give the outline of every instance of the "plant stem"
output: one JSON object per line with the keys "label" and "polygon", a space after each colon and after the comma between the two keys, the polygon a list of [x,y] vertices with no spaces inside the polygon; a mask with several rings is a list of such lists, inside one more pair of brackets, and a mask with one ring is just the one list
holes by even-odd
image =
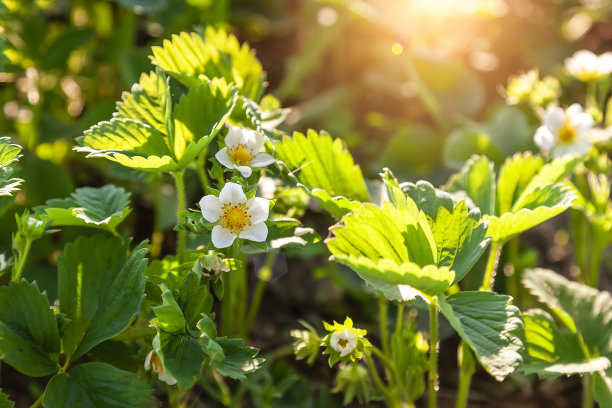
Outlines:
{"label": "plant stem", "polygon": [[266,256],[265,262],[259,270],[257,286],[256,286],[245,325],[244,336],[247,338],[256,318],[263,296],[266,285],[272,275],[272,266],[276,258],[278,250],[271,250]]}
{"label": "plant stem", "polygon": [[605,243],[601,233],[596,225],[594,226],[591,258],[589,264],[589,272],[588,283],[591,287],[596,288],[598,287],[599,278],[602,259],[603,252],[605,248]]}
{"label": "plant stem", "polygon": [[470,389],[471,379],[475,371],[475,360],[471,349],[462,341],[459,347],[460,359],[459,382],[456,403],[456,408],[466,408],[468,405],[469,393]]}
{"label": "plant stem", "polygon": [[377,387],[383,396],[386,397],[389,391],[382,381],[372,361],[371,357],[369,353],[364,353],[365,358],[372,378]]}
{"label": "plant stem", "polygon": [[582,408],[593,408],[593,378],[592,374],[584,374],[583,379],[583,393]]}
{"label": "plant stem", "polygon": [[396,324],[395,331],[395,332],[399,332],[402,328],[404,323],[404,315],[403,317],[405,307],[404,303],[400,303],[397,308]]}
{"label": "plant stem", "polygon": [[14,266],[12,277],[12,281],[18,281],[21,277],[29,252],[31,248],[32,240],[27,238],[23,252],[20,255],[18,263]]}
{"label": "plant stem", "polygon": [[491,242],[490,250],[485,272],[483,279],[482,284],[479,290],[484,291],[490,291],[493,289],[495,276],[499,260],[499,258],[503,244],[496,242]]}
{"label": "plant stem", "polygon": [[385,356],[389,356],[390,354],[389,340],[388,331],[388,308],[387,301],[384,295],[380,294],[378,303],[379,307],[379,316],[380,332],[382,349]]}
{"label": "plant stem", "polygon": [[588,81],[587,84],[585,106],[586,104],[586,110],[588,111],[592,109],[594,110],[598,110],[597,95],[597,81]]}
{"label": "plant stem", "polygon": [[[180,170],[180,171],[172,173],[176,181],[177,192],[178,202],[178,209],[179,213],[185,211],[185,199],[184,182],[183,178],[184,170]],[[186,231],[178,231],[178,238],[177,253],[179,264],[183,263],[184,259],[185,244],[186,238]],[[185,218],[181,215],[179,215],[179,222],[183,223]]]}
{"label": "plant stem", "polygon": [[438,320],[437,301],[437,297],[431,297],[429,304],[430,332],[430,340],[429,361],[428,384],[428,408],[437,408],[437,378],[438,336]]}
{"label": "plant stem", "polygon": [[197,157],[195,165],[196,171],[200,180],[204,194],[208,193],[207,192],[207,187],[211,184],[206,171],[207,148],[200,153],[201,154]]}
{"label": "plant stem", "polygon": [[41,406],[44,395],[44,392],[42,392],[38,398],[30,407],[31,408],[36,408],[40,406]]}

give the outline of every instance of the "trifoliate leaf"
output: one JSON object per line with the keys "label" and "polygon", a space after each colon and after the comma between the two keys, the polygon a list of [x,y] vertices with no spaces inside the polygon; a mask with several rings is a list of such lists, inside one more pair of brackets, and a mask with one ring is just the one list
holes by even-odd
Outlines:
{"label": "trifoliate leaf", "polygon": [[127,246],[118,239],[113,237],[107,238],[101,235],[96,235],[87,238],[81,237],[65,246],[63,255],[58,258],[58,278],[60,310],[71,321],[64,327],[62,339],[63,349],[69,359],[73,361],[98,344],[117,334],[127,327],[138,310],[144,293],[145,278],[144,271],[147,262],[145,256],[147,250],[142,243],[128,255]]}
{"label": "trifoliate leaf", "polygon": [[235,339],[219,338],[215,340],[221,347],[225,356],[223,363],[220,367],[216,367],[218,372],[224,376],[241,380],[246,379],[246,375],[256,370],[260,367],[264,360],[263,358],[256,358],[260,350],[245,345],[243,339]]}
{"label": "trifoliate leaf", "polygon": [[2,360],[24,374],[33,377],[40,377],[54,373],[59,369],[60,339],[57,323],[53,312],[49,305],[46,294],[41,293],[36,283],[30,283],[23,279],[18,282],[12,282],[7,286],[0,287],[0,353]]}
{"label": "trifoliate leaf", "polygon": [[[369,195],[359,166],[355,164],[352,156],[345,148],[340,139],[333,139],[329,134],[319,133],[310,129],[305,136],[295,131],[292,137],[284,136],[281,142],[275,143],[276,152],[279,160],[283,162],[297,179],[310,190],[321,189],[328,193],[332,200],[340,200],[334,196],[341,196],[351,200],[368,201]],[[330,197],[323,197],[319,194],[314,198],[323,199],[327,202]]]}
{"label": "trifoliate leaf", "polygon": [[49,382],[45,391],[43,402],[44,408],[112,408],[141,407],[147,404],[152,390],[149,386],[139,381],[137,375],[114,367],[105,363],[91,362],[78,365],[67,373],[61,373],[54,376]]}
{"label": "trifoliate leaf", "polygon": [[178,171],[183,169],[211,142],[228,118],[236,102],[236,89],[226,83],[224,79],[208,80],[193,86],[187,95],[183,95],[176,106],[172,105],[168,86],[162,72],[141,76],[141,83],[134,87],[132,93],[124,95],[123,102],[119,104],[114,118],[107,122],[102,122],[85,131],[84,135],[77,138],[78,146],[75,150],[88,153],[88,157],[104,157],[128,167],[148,171]]}
{"label": "trifoliate leaf", "polygon": [[[208,26],[202,36],[196,33],[189,33],[183,32],[179,35],[173,35],[171,40],[164,40],[162,47],[153,47],[151,59],[154,64],[189,87],[197,85],[204,81],[215,78],[223,78],[237,85],[239,94],[256,102],[260,100],[264,92],[265,74],[260,63],[253,52],[247,44],[240,45],[236,37],[223,30],[218,30]],[[245,120],[244,109],[240,102],[231,117],[240,121]]]}
{"label": "trifoliate leaf", "polygon": [[87,187],[79,188],[67,199],[50,199],[44,205],[36,209],[42,211],[52,220],[51,226],[86,226],[98,228],[114,232],[118,224],[122,222],[131,211],[129,207],[130,193],[119,187],[112,185],[107,185],[100,188]]}
{"label": "trifoliate leaf", "polygon": [[610,361],[605,357],[587,358],[582,348],[580,336],[569,331],[562,331],[551,316],[545,311],[537,309],[531,309],[523,314],[523,318],[525,330],[525,372],[529,374],[536,373],[541,377],[554,376],[565,374],[586,373],[591,373],[605,370],[610,367]]}
{"label": "trifoliate leaf", "polygon": [[509,296],[501,295],[492,292],[474,291],[467,291],[454,294],[446,298],[439,296],[439,304],[442,312],[452,326],[472,349],[480,362],[492,376],[501,381],[515,370],[518,365],[522,363],[522,357],[520,353],[523,345],[518,335],[522,327],[518,308],[509,304],[511,299]]}

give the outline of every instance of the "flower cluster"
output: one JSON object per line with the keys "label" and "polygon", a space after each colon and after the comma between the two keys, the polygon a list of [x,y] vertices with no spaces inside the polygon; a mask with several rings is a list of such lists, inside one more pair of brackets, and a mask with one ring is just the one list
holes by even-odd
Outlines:
{"label": "flower cluster", "polygon": [[329,354],[329,365],[332,366],[339,361],[346,363],[349,361],[356,361],[356,359],[361,359],[365,349],[371,346],[370,342],[365,338],[367,331],[365,330],[354,328],[352,321],[348,316],[342,325],[334,321],[333,325],[323,322],[325,328],[329,333],[322,340],[321,345],[325,347],[324,354]]}
{"label": "flower cluster", "polygon": [[559,107],[549,107],[546,111],[543,117],[543,125],[538,128],[534,137],[535,144],[543,150],[551,152],[553,157],[559,157],[568,154],[573,154],[584,155],[591,148],[590,131],[594,124],[593,118],[588,114],[583,111],[581,106],[577,104],[573,104],[565,110]]}

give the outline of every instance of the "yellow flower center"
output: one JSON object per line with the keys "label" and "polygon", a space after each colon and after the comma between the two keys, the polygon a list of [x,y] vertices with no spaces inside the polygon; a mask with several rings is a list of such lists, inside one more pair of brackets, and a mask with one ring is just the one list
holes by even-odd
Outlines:
{"label": "yellow flower center", "polygon": [[348,340],[346,339],[339,339],[338,341],[338,345],[344,349],[344,347],[345,349],[348,343]]}
{"label": "yellow flower center", "polygon": [[161,361],[155,352],[153,352],[151,358],[151,365],[152,367],[155,372],[163,372],[165,371],[163,365]]}
{"label": "yellow flower center", "polygon": [[569,120],[570,119],[566,119],[563,125],[558,132],[558,136],[560,143],[565,144],[569,144],[575,141],[577,138],[576,130]]}
{"label": "yellow flower center", "polygon": [[223,212],[220,217],[221,225],[233,233],[238,234],[243,231],[247,227],[252,225],[251,219],[251,215],[249,214],[245,203],[239,203],[237,204],[227,204],[222,208]]}
{"label": "yellow flower center", "polygon": [[241,143],[232,149],[229,153],[230,159],[235,165],[240,166],[247,166],[251,163],[254,158],[251,153],[251,152],[246,146],[246,145]]}

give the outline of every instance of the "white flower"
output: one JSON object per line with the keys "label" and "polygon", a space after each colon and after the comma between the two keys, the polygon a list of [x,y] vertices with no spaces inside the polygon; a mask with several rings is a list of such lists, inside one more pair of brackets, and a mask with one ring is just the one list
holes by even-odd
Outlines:
{"label": "white flower", "polygon": [[568,154],[573,154],[584,155],[591,148],[591,142],[589,134],[594,123],[593,118],[588,114],[583,112],[582,107],[576,103],[564,110],[558,107],[549,107],[546,111],[543,117],[543,125],[538,128],[535,134],[534,139],[535,143],[543,150],[551,151],[553,157],[559,157]]}
{"label": "white flower", "polygon": [[334,331],[331,335],[330,342],[330,346],[336,351],[340,353],[340,357],[343,357],[352,353],[357,345],[358,336],[352,331],[348,329]]}
{"label": "white flower", "polygon": [[573,56],[565,60],[565,67],[570,74],[577,79],[584,82],[599,80],[612,73],[612,53],[607,52],[599,56],[587,50],[581,50],[576,52]]}
{"label": "white flower", "polygon": [[243,177],[249,177],[252,173],[252,167],[257,168],[264,167],[274,163],[275,159],[270,155],[266,153],[260,152],[264,145],[265,141],[264,136],[255,130],[228,125],[229,130],[225,140],[226,147],[222,148],[215,156],[221,164],[230,169],[235,169],[239,171]]}
{"label": "white flower", "polygon": [[155,352],[151,350],[146,357],[144,364],[145,370],[149,370],[152,366],[154,372],[157,372],[159,380],[165,382],[169,385],[174,385],[177,383],[176,379],[169,374],[165,372],[163,365],[161,361]]}
{"label": "white flower", "polygon": [[204,196],[199,203],[203,217],[211,223],[220,222],[212,229],[212,243],[217,248],[225,248],[231,246],[236,237],[258,242],[266,241],[268,230],[264,222],[269,218],[269,200],[257,197],[252,198],[248,200],[239,184],[227,182],[221,191],[219,197],[212,195]]}

